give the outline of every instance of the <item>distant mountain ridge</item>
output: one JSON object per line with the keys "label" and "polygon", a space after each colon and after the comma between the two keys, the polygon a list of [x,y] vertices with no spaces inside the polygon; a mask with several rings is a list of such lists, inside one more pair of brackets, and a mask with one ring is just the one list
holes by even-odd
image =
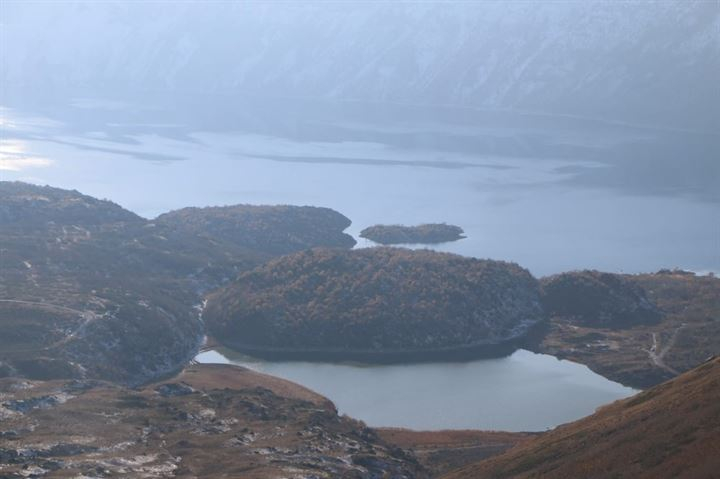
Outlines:
{"label": "distant mountain ridge", "polygon": [[266,2],[166,3],[64,2],[56,4],[11,3],[3,6],[1,81],[9,100],[14,95],[61,95],[72,94],[121,99],[151,98],[157,92],[194,93],[248,93],[267,96],[410,103],[532,111],[713,130],[720,118],[720,94],[715,86],[720,74],[720,5],[712,1],[623,2],[596,0],[579,2]]}

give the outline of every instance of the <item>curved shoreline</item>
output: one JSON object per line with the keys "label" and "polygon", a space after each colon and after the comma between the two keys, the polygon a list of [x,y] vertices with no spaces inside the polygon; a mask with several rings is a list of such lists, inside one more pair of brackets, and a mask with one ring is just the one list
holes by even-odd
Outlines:
{"label": "curved shoreline", "polygon": [[282,361],[289,360],[315,362],[338,362],[347,361],[371,364],[391,364],[441,362],[455,362],[481,359],[498,358],[508,356],[526,344],[527,336],[505,340],[497,343],[486,343],[440,348],[417,350],[360,350],[326,349],[274,348],[250,345],[229,341],[217,342],[223,346],[246,355],[270,361]]}

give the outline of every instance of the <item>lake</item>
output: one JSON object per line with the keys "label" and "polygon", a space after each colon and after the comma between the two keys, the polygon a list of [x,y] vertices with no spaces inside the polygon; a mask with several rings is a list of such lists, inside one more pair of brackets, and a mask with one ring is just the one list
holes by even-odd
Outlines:
{"label": "lake", "polygon": [[[251,203],[331,206],[354,221],[348,232],[356,237],[362,228],[377,223],[449,222],[465,228],[467,239],[434,248],[464,255],[517,262],[539,276],[585,267],[615,272],[647,272],[676,267],[699,271],[720,271],[720,258],[716,253],[720,171],[718,139],[700,133],[515,113],[354,103],[331,104],[274,99],[196,97],[141,105],[79,97],[64,104],[20,104],[1,109],[0,178],[69,188],[114,201],[147,218],[180,207]],[[359,246],[372,245],[361,239]]]}
{"label": "lake", "polygon": [[469,429],[517,431],[541,431],[589,415],[600,405],[635,394],[635,390],[603,378],[582,365],[550,356],[519,350],[507,357],[458,363],[431,363],[404,365],[372,365],[295,362],[264,362],[226,349],[203,352],[195,359],[202,363],[232,363],[298,383],[324,395],[333,401],[340,412],[362,420],[372,427],[402,427],[420,430]]}

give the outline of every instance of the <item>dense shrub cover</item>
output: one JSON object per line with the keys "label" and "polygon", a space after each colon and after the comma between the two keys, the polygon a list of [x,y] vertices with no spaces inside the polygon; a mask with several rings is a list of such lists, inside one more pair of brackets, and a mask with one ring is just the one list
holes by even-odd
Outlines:
{"label": "dense shrub cover", "polygon": [[204,315],[206,323],[219,340],[230,343],[272,348],[382,351],[404,349],[416,350],[459,347],[481,343],[492,344],[521,336],[542,317],[537,282],[525,269],[510,263],[461,257],[453,254],[382,247],[348,251],[317,249],[283,257],[242,275],[232,284],[210,297]]}

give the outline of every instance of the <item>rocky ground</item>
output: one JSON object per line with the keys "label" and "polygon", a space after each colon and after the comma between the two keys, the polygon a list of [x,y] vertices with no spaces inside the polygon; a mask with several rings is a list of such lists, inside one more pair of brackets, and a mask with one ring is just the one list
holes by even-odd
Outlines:
{"label": "rocky ground", "polygon": [[338,415],[332,403],[301,386],[232,366],[206,365],[189,367],[175,378],[138,389],[129,389],[103,382],[87,381],[34,381],[14,379],[0,379],[0,478],[38,477],[102,477],[159,478],[163,477],[264,478],[428,478],[428,473],[411,454],[388,442],[361,422]]}

